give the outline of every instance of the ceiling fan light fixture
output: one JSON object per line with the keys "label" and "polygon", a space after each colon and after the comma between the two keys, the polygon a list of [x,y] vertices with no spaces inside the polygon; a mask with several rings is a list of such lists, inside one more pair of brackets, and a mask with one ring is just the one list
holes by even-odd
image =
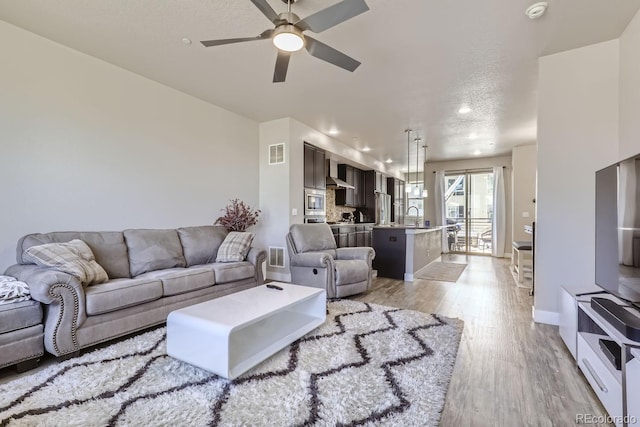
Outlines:
{"label": "ceiling fan light fixture", "polygon": [[293,25],[282,25],[275,30],[275,34],[273,37],[273,44],[280,50],[288,52],[294,52],[303,48],[305,44],[302,32]]}

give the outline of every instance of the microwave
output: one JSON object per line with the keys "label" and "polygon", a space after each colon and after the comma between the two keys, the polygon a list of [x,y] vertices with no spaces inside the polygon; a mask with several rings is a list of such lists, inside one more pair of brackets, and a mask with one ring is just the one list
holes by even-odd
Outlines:
{"label": "microwave", "polygon": [[324,190],[310,189],[305,189],[304,191],[305,203],[304,201],[305,211],[305,216],[323,216],[326,214],[326,210],[325,206],[326,202],[326,193]]}

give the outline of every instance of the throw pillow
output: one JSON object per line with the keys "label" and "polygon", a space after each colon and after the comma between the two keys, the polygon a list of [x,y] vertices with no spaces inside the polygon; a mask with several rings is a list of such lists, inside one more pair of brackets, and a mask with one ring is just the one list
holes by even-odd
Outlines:
{"label": "throw pillow", "polygon": [[216,262],[234,262],[243,261],[249,252],[254,235],[248,232],[229,232],[222,244],[220,246],[217,253]]}
{"label": "throw pillow", "polygon": [[8,304],[31,299],[30,298],[30,291],[27,284],[11,276],[4,276],[0,276],[0,304]]}
{"label": "throw pillow", "polygon": [[106,272],[95,260],[94,254],[86,243],[79,239],[75,239],[65,243],[51,243],[29,247],[25,252],[29,259],[36,264],[40,266],[52,268],[69,274],[75,277],[84,285],[103,283],[109,279]]}

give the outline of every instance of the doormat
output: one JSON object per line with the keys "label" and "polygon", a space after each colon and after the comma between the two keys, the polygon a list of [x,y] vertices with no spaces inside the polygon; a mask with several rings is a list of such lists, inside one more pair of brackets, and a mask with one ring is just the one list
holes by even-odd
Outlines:
{"label": "doormat", "polygon": [[468,264],[464,263],[438,262],[433,262],[417,273],[415,277],[421,279],[450,282],[456,282]]}

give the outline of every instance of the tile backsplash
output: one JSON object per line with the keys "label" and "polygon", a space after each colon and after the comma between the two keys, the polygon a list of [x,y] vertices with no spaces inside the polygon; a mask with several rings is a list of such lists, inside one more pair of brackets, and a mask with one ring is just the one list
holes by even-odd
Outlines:
{"label": "tile backsplash", "polygon": [[328,187],[326,190],[326,222],[340,222],[342,219],[342,213],[354,213],[357,209],[341,206],[336,206],[335,201],[335,188]]}

